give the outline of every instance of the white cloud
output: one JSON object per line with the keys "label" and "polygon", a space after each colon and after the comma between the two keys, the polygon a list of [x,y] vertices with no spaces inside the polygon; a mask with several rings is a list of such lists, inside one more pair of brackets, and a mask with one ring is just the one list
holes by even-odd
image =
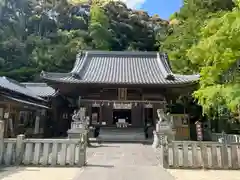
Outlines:
{"label": "white cloud", "polygon": [[146,0],[120,0],[125,3],[126,3],[129,8],[135,8],[133,9],[137,8],[140,8],[141,6],[142,5],[143,5]]}

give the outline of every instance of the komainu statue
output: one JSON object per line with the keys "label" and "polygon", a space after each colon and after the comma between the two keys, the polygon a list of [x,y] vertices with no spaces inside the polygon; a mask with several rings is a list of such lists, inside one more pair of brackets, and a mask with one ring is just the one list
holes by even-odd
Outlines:
{"label": "komainu statue", "polygon": [[74,115],[73,113],[72,120],[75,122],[80,122],[84,123],[86,120],[86,108],[81,108],[77,111],[78,110],[74,110]]}
{"label": "komainu statue", "polygon": [[154,133],[154,138],[153,147],[156,148],[160,146],[161,145],[167,144],[173,140],[175,135],[173,131],[172,130],[172,124],[171,116],[169,114],[165,114],[163,110],[164,109],[157,109],[158,119],[159,119],[157,123],[156,124],[156,131],[152,132]]}
{"label": "komainu statue", "polygon": [[172,123],[171,120],[171,116],[170,115],[165,113],[163,109],[157,109],[158,119],[159,117],[159,122],[166,122],[166,121],[170,123]]}
{"label": "komainu statue", "polygon": [[77,110],[74,110],[74,115],[73,113],[72,119],[75,123],[76,122],[80,121],[79,116]]}

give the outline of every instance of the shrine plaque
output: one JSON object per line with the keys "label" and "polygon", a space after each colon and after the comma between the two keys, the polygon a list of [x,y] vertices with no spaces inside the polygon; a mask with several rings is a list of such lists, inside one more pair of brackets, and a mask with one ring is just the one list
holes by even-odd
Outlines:
{"label": "shrine plaque", "polygon": [[4,114],[4,119],[8,119],[9,117],[9,113],[7,112],[5,113]]}

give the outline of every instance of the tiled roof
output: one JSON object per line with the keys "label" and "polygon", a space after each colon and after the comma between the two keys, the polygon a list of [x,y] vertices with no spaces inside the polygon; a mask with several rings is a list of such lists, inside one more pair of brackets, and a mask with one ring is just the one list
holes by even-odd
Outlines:
{"label": "tiled roof", "polygon": [[40,97],[36,95],[38,94],[36,94],[29,89],[27,88],[23,85],[16,81],[6,77],[0,77],[0,88],[3,88],[20,94],[24,95],[28,97],[33,98],[37,100],[44,100]]}
{"label": "tiled roof", "polygon": [[54,81],[69,83],[88,83],[115,84],[167,84],[165,85],[174,84],[181,84],[190,83],[198,80],[200,76],[196,75],[183,75],[173,74],[166,54],[162,54],[155,52],[127,52],[123,51],[119,52],[109,51],[90,51],[86,52],[83,52],[77,55],[77,58],[74,66],[71,72],[67,73],[54,73],[42,72],[41,75],[44,79]]}
{"label": "tiled roof", "polygon": [[54,96],[56,93],[55,89],[54,89],[46,84],[47,83],[31,83],[27,82],[29,83],[20,83],[23,85],[27,88],[29,89],[36,94],[41,97],[45,97]]}
{"label": "tiled roof", "polygon": [[28,105],[42,108],[46,109],[50,109],[50,108],[46,106],[41,104],[35,103],[28,101],[17,98],[15,98],[10,96],[4,95],[0,95],[10,100],[12,100],[16,102],[22,103]]}

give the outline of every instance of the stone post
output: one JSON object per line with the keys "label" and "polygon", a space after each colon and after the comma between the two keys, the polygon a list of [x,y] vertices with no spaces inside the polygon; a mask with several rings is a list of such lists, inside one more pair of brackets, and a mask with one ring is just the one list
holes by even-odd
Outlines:
{"label": "stone post", "polygon": [[22,161],[24,150],[24,143],[25,135],[22,134],[17,136],[16,145],[16,165],[20,165]]}
{"label": "stone post", "polygon": [[86,130],[82,130],[81,134],[80,135],[79,153],[79,159],[78,166],[81,167],[85,165],[86,163],[86,156],[87,140],[87,132]]}
{"label": "stone post", "polygon": [[35,121],[34,134],[39,134],[40,124],[40,116],[38,112],[36,115]]}
{"label": "stone post", "polygon": [[2,164],[4,152],[4,121],[0,120],[0,166]]}
{"label": "stone post", "polygon": [[162,161],[162,166],[165,168],[169,168],[169,149],[167,141],[162,147],[162,158],[163,156]]}
{"label": "stone post", "polygon": [[158,148],[160,144],[159,143],[159,139],[158,135],[156,131],[153,131],[153,142],[152,147],[154,148]]}

